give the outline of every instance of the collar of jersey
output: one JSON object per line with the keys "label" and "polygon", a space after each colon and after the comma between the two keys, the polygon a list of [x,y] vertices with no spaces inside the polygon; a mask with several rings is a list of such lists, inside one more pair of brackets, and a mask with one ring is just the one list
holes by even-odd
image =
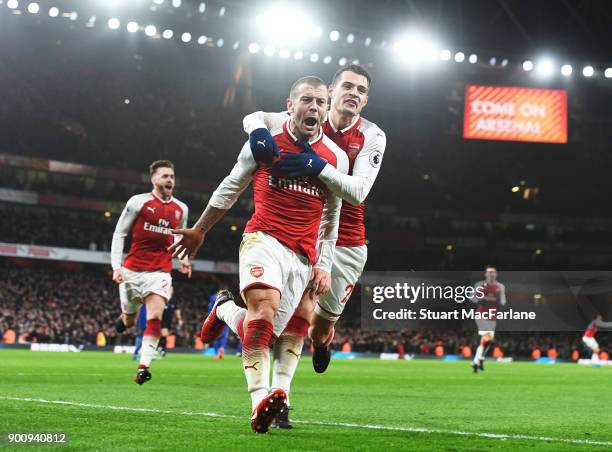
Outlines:
{"label": "collar of jersey", "polygon": [[[352,122],[345,128],[339,131],[343,134],[347,132],[351,129],[356,125],[360,118],[360,115],[356,115]],[[334,132],[338,132],[338,131],[333,124],[330,117],[330,116],[329,112],[326,119]]]}
{"label": "collar of jersey", "polygon": [[[290,128],[290,124],[291,118],[285,122],[284,127],[286,131],[292,139],[294,143],[300,142],[299,141],[295,135],[291,132]],[[318,135],[314,138],[310,140],[309,141],[308,143],[312,145],[322,139],[323,133],[322,126],[321,128],[320,126]]]}
{"label": "collar of jersey", "polygon": [[165,201],[157,195],[156,194],[153,190],[151,193],[152,195],[163,203],[165,204],[170,203],[175,199],[171,196],[171,198],[167,201]]}

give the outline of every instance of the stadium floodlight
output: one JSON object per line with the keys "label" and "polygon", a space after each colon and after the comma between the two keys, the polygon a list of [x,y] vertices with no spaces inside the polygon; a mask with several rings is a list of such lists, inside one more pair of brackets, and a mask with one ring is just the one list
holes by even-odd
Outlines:
{"label": "stadium floodlight", "polygon": [[52,17],[57,17],[59,14],[59,9],[56,7],[51,7],[49,10],[49,16]]}
{"label": "stadium floodlight", "polygon": [[115,30],[119,28],[120,26],[120,21],[116,18],[112,18],[110,19],[109,19],[107,24],[110,29]]}
{"label": "stadium floodlight", "polygon": [[34,2],[33,2],[29,4],[27,8],[29,13],[33,14],[37,14],[39,12],[40,8],[39,4]]}
{"label": "stadium floodlight", "polygon": [[588,77],[590,77],[594,75],[594,68],[591,66],[587,66],[585,67],[584,67],[582,72],[583,76]]}
{"label": "stadium floodlight", "polygon": [[164,0],[153,0],[153,4],[154,3],[158,5],[160,5],[164,3]]}
{"label": "stadium floodlight", "polygon": [[465,60],[465,54],[462,52],[457,52],[455,55],[454,60],[455,58],[455,62],[461,63],[462,62]]}
{"label": "stadium floodlight", "polygon": [[182,34],[181,37],[182,42],[187,43],[191,41],[192,37],[190,33],[188,32],[186,32]]}
{"label": "stadium floodlight", "polygon": [[354,34],[353,33],[349,33],[347,36],[346,40],[348,44],[352,44],[354,42],[355,38]]}
{"label": "stadium floodlight", "polygon": [[352,62],[353,65],[359,65],[360,61],[359,59],[354,59]]}
{"label": "stadium floodlight", "polygon": [[468,59],[469,63],[472,64],[476,64],[478,60],[478,58],[476,54],[471,54]]}
{"label": "stadium floodlight", "polygon": [[527,60],[523,62],[522,66],[523,70],[528,72],[533,70],[533,68],[534,66],[532,61],[528,60]]}
{"label": "stadium floodlight", "polygon": [[339,32],[336,30],[332,30],[329,35],[329,39],[332,41],[338,41],[338,40],[340,36]]}
{"label": "stadium floodlight", "polygon": [[519,192],[520,188],[521,187],[515,186],[513,186],[511,191],[514,193],[515,193]]}
{"label": "stadium floodlight", "polygon": [[255,20],[257,27],[268,42],[274,45],[297,45],[302,43],[317,33],[323,31],[318,27],[313,27],[310,17],[304,12],[298,10],[286,8],[275,8],[256,16]]}
{"label": "stadium floodlight", "polygon": [[218,38],[216,43],[217,47],[221,48],[222,47],[224,46],[224,39],[222,38]]}
{"label": "stadium floodlight", "polygon": [[612,78],[612,67],[611,69],[610,67],[605,69],[604,74],[605,78]]}
{"label": "stadium floodlight", "polygon": [[232,46],[233,50],[237,50],[240,46],[240,42],[239,41],[235,41],[237,42],[234,42]]}
{"label": "stadium floodlight", "polygon": [[200,14],[204,14],[206,10],[206,4],[205,2],[201,2],[199,5],[199,6],[198,10]]}
{"label": "stadium floodlight", "polygon": [[561,74],[565,76],[568,76],[572,74],[573,70],[572,66],[568,64],[566,64],[561,67]]}
{"label": "stadium floodlight", "polygon": [[283,59],[285,59],[289,58],[290,54],[291,54],[289,50],[285,49],[281,49],[280,51],[279,49],[279,57]]}
{"label": "stadium floodlight", "polygon": [[69,16],[69,19],[72,21],[76,21],[78,18],[78,13],[76,11],[72,11]]}
{"label": "stadium floodlight", "polygon": [[554,65],[551,59],[543,59],[538,63],[537,67],[537,71],[540,76],[548,77],[552,75],[554,70]]}
{"label": "stadium floodlight", "polygon": [[319,55],[316,53],[314,53],[310,55],[310,61],[314,63],[318,61],[319,59]]}
{"label": "stadium floodlight", "polygon": [[339,65],[341,66],[345,66],[347,63],[347,58],[343,57],[341,57],[338,62]]}
{"label": "stadium floodlight", "polygon": [[497,62],[496,57],[491,57],[489,61],[490,66],[495,66]]}
{"label": "stadium floodlight", "polygon": [[176,8],[179,8],[181,5],[182,1],[180,0],[172,0],[172,6]]}
{"label": "stadium floodlight", "polygon": [[434,45],[429,42],[429,39],[418,33],[411,33],[411,34],[404,36],[393,44],[393,50],[404,63],[413,64],[425,60],[434,61],[438,55],[438,50]]}
{"label": "stadium floodlight", "polygon": [[7,5],[7,7],[11,9],[15,9],[18,8],[19,5],[17,0],[8,0]]}
{"label": "stadium floodlight", "polygon": [[260,50],[260,45],[256,43],[250,43],[248,47],[248,51],[253,54],[255,54],[259,52]]}
{"label": "stadium floodlight", "polygon": [[268,45],[264,47],[264,54],[267,56],[273,56],[276,51],[275,47],[271,45]]}
{"label": "stadium floodlight", "polygon": [[370,46],[372,42],[372,38],[370,37],[366,37],[364,41],[364,45],[365,47],[369,47]]}
{"label": "stadium floodlight", "polygon": [[126,27],[126,28],[128,32],[133,33],[137,32],[139,28],[139,27],[137,23],[133,21],[129,21]]}
{"label": "stadium floodlight", "polygon": [[224,6],[220,8],[219,13],[219,17],[224,17],[226,12],[226,6],[225,8]]}
{"label": "stadium floodlight", "polygon": [[323,32],[322,28],[319,26],[315,26],[312,30],[312,36],[316,38],[320,38],[322,36]]}
{"label": "stadium floodlight", "polygon": [[157,30],[155,26],[153,25],[147,25],[145,28],[145,34],[150,37],[152,37],[156,35],[157,34]]}
{"label": "stadium floodlight", "polygon": [[303,58],[304,54],[302,51],[296,51],[294,54],[294,59],[297,60],[301,60]]}
{"label": "stadium floodlight", "polygon": [[447,61],[451,59],[451,51],[447,49],[444,49],[440,51],[439,56],[442,61]]}
{"label": "stadium floodlight", "polygon": [[174,34],[172,30],[171,29],[167,29],[163,31],[162,36],[165,39],[170,39],[172,38]]}
{"label": "stadium floodlight", "polygon": [[332,59],[332,57],[328,55],[323,58],[323,62],[324,64],[328,64],[331,63]]}
{"label": "stadium floodlight", "polygon": [[506,59],[504,58],[501,62],[501,64],[500,62],[501,67],[506,67],[508,64],[508,59]]}
{"label": "stadium floodlight", "polygon": [[208,37],[204,35],[200,36],[199,35],[197,42],[198,44],[202,45],[206,44]]}

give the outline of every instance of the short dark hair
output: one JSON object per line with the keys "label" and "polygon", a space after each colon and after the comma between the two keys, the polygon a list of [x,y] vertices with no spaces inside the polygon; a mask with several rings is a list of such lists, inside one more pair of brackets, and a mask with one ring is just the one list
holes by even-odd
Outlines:
{"label": "short dark hair", "polygon": [[493,270],[497,271],[497,267],[494,265],[486,265],[485,268],[485,272],[489,269],[495,269]]}
{"label": "short dark hair", "polygon": [[171,161],[167,160],[157,160],[153,162],[152,162],[149,167],[151,177],[152,176],[156,173],[157,169],[164,167],[174,169],[174,165]]}
{"label": "short dark hair", "polygon": [[305,84],[313,87],[317,87],[321,85],[326,86],[326,83],[320,78],[316,76],[311,75],[309,76],[302,77],[295,81],[291,87],[289,95],[289,99],[294,99],[297,89],[300,85]]}
{"label": "short dark hair", "polygon": [[371,76],[369,72],[362,66],[357,64],[351,64],[343,67],[338,70],[333,76],[331,84],[335,86],[341,76],[345,72],[352,72],[359,75],[363,76],[367,79],[368,85],[368,89],[371,84]]}

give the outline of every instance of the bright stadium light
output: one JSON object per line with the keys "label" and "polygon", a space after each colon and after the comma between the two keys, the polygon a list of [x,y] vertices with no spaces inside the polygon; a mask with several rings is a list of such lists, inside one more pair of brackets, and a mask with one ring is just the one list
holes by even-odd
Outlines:
{"label": "bright stadium light", "polygon": [[59,9],[56,7],[51,7],[49,10],[49,16],[52,17],[57,17],[59,14]]}
{"label": "bright stadium light", "polygon": [[129,21],[126,27],[126,28],[128,32],[133,33],[137,32],[139,28],[137,23],[133,21]]}
{"label": "bright stadium light", "polygon": [[352,44],[354,42],[355,38],[354,34],[353,33],[349,33],[347,36],[346,40],[348,44]]}
{"label": "bright stadium light", "polygon": [[495,66],[497,61],[496,58],[497,57],[491,57],[489,61],[490,66]]}
{"label": "bright stadium light", "polygon": [[323,58],[323,62],[324,64],[328,64],[331,63],[332,59],[332,57],[328,55]]}
{"label": "bright stadium light", "polygon": [[553,62],[549,59],[544,59],[539,62],[537,66],[537,70],[538,74],[542,76],[547,77],[552,75],[554,70],[554,66]]}
{"label": "bright stadium light", "polygon": [[204,14],[206,10],[206,6],[205,2],[201,2],[199,6],[198,10],[200,14]]}
{"label": "bright stadium light", "polygon": [[248,47],[248,51],[253,54],[255,54],[259,52],[260,50],[260,45],[256,43],[250,43]]}
{"label": "bright stadium light", "polygon": [[476,54],[471,54],[468,59],[469,63],[472,64],[476,64],[478,60],[478,58]]}
{"label": "bright stadium light", "polygon": [[224,46],[224,39],[222,38],[218,38],[216,43],[217,47],[221,48],[222,47]]}
{"label": "bright stadium light", "polygon": [[605,79],[606,78],[612,78],[612,68],[606,68],[604,72]]}
{"label": "bright stadium light", "polygon": [[447,61],[451,59],[451,51],[447,49],[444,49],[440,51],[439,56],[442,61]]}
{"label": "bright stadium light", "polygon": [[182,2],[180,1],[182,0],[172,0],[172,6],[176,8],[179,8],[180,7]]}
{"label": "bright stadium light", "polygon": [[371,45],[372,39],[371,37],[366,37],[364,41],[364,45],[365,47],[369,47]]}
{"label": "bright stadium light", "polygon": [[582,74],[586,77],[590,77],[594,75],[594,68],[591,66],[587,66],[583,68]]}
{"label": "bright stadium light", "polygon": [[294,54],[294,59],[297,60],[301,60],[303,58],[304,54],[302,51],[296,51]]}
{"label": "bright stadium light", "polygon": [[310,61],[314,63],[318,61],[319,59],[319,55],[316,53],[314,53],[310,55]]}
{"label": "bright stadium light", "polygon": [[147,25],[145,28],[145,33],[147,36],[152,37],[156,35],[157,34],[157,30],[155,26],[151,25]]}
{"label": "bright stadium light", "polygon": [[423,61],[423,60],[434,61],[438,55],[438,50],[434,45],[429,42],[429,39],[417,33],[411,33],[411,34],[404,36],[393,44],[393,50],[404,63],[411,64],[417,63]]}
{"label": "bright stadium light", "polygon": [[69,16],[69,19],[72,21],[76,21],[78,18],[78,13],[76,11],[72,11]]}
{"label": "bright stadium light", "polygon": [[167,29],[163,31],[162,36],[165,39],[171,39],[173,36],[173,31],[169,29]]}
{"label": "bright stadium light", "polygon": [[181,37],[182,42],[186,43],[190,42],[192,37],[190,33],[186,32],[182,34]]}
{"label": "bright stadium light", "polygon": [[110,20],[109,18],[108,24],[107,22],[109,28],[113,30],[115,30],[119,28],[120,26],[120,21],[116,18],[111,18]]}
{"label": "bright stadium light", "polygon": [[566,64],[561,67],[561,74],[565,76],[568,76],[572,74],[573,70],[572,66],[568,64]]}
{"label": "bright stadium light", "polygon": [[288,59],[291,53],[289,50],[285,49],[281,49],[280,51],[279,49],[279,57],[283,59]]}
{"label": "bright stadium light", "polygon": [[465,59],[465,54],[462,52],[457,52],[454,58],[456,62],[460,63],[464,61]]}
{"label": "bright stadium light", "polygon": [[199,36],[197,42],[198,44],[202,45],[206,44],[208,38],[206,37],[208,36],[201,35],[203,36]]}
{"label": "bright stadium light", "polygon": [[312,30],[312,36],[316,38],[320,38],[322,36],[323,32],[322,28],[319,26],[315,26]]}
{"label": "bright stadium light", "polygon": [[303,12],[285,7],[273,9],[256,16],[255,20],[257,27],[266,40],[272,40],[274,45],[282,45],[301,44],[309,38],[323,32],[319,27],[313,27],[312,22],[309,16]]}
{"label": "bright stadium light", "polygon": [[27,8],[29,13],[33,14],[37,14],[39,12],[40,8],[38,3],[33,2],[29,4]]}
{"label": "bright stadium light", "polygon": [[532,61],[528,60],[527,60],[523,62],[522,66],[524,71],[528,71],[526,72],[532,71],[534,66]]}
{"label": "bright stadium light", "polygon": [[500,62],[501,67],[505,67],[507,66],[509,61],[507,61],[509,60],[504,58],[501,62],[501,64]]}
{"label": "bright stadium light", "polygon": [[235,41],[237,42],[234,42],[232,46],[233,50],[237,50],[240,46],[240,42],[239,41]]}
{"label": "bright stadium light", "polygon": [[164,0],[153,0],[153,3],[158,4],[156,5],[160,5],[163,4]]}
{"label": "bright stadium light", "polygon": [[338,64],[341,66],[345,66],[347,63],[347,58],[343,57],[339,59]]}
{"label": "bright stadium light", "polygon": [[332,30],[329,35],[329,39],[332,41],[338,41],[338,40],[340,36],[339,32],[336,30]]}
{"label": "bright stadium light", "polygon": [[276,51],[275,47],[271,45],[267,45],[264,49],[264,53],[266,56],[270,56],[274,55]]}
{"label": "bright stadium light", "polygon": [[352,62],[353,65],[359,65],[360,61],[359,59],[354,59]]}
{"label": "bright stadium light", "polygon": [[15,9],[18,8],[19,5],[17,0],[9,0],[7,3],[7,7],[11,9]]}

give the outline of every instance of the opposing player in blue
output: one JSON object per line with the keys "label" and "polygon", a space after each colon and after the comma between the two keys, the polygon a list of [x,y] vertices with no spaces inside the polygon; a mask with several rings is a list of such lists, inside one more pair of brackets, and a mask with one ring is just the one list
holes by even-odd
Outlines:
{"label": "opposing player in blue", "polygon": [[[212,346],[215,350],[215,359],[223,359],[227,342],[229,327],[225,326],[220,336],[213,342]],[[217,298],[217,291],[211,295],[208,307],[209,314],[213,309]]]}
{"label": "opposing player in blue", "polygon": [[137,321],[136,325],[137,329],[137,334],[135,338],[135,348],[133,356],[133,360],[138,360],[138,356],[142,345],[143,337],[147,322],[146,310],[146,306],[142,305],[139,312]]}

